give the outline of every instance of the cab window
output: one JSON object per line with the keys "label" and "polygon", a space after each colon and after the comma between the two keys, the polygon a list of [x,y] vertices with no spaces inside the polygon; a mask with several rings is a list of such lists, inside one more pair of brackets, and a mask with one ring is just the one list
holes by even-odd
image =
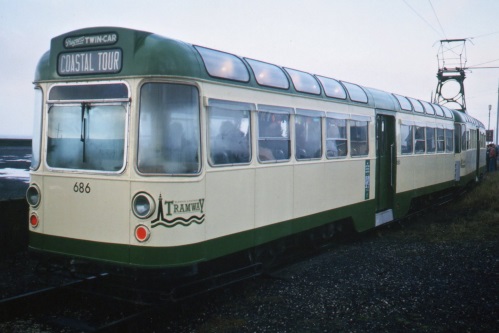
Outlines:
{"label": "cab window", "polygon": [[147,83],[142,86],[141,91],[139,117],[138,162],[138,169],[141,173],[150,174],[198,174],[201,168],[200,159],[200,135],[199,102],[198,91],[196,87],[187,85],[162,83]]}

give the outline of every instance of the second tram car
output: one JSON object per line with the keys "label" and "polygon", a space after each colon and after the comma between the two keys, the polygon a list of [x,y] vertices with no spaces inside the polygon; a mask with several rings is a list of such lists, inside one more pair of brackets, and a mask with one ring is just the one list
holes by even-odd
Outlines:
{"label": "second tram car", "polygon": [[364,231],[402,217],[422,198],[431,200],[477,179],[485,170],[485,128],[480,122],[466,114],[438,105],[309,73],[174,40],[147,32],[114,27],[98,27],[73,31],[52,39],[50,50],[40,60],[35,73],[36,108],[31,178],[27,196],[30,207],[30,249],[42,255],[81,260],[116,268],[151,269],[186,269],[192,273],[199,264],[237,253],[249,253],[257,262],[260,249],[281,239],[290,239],[313,230],[334,231],[334,221],[350,221],[358,232]]}

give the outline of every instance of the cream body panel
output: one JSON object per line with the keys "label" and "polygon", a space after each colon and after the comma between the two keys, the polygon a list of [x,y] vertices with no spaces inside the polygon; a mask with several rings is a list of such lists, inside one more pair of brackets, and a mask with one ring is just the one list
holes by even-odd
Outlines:
{"label": "cream body panel", "polygon": [[[321,186],[325,190],[320,192],[327,210],[342,207],[347,205],[365,201],[365,188],[366,184],[365,173],[365,159],[353,159],[349,160],[343,160],[333,161],[324,165],[324,177],[321,181]],[[375,193],[375,176],[376,172],[375,160],[370,160],[370,181],[369,185],[370,189],[368,200],[374,199]]]}
{"label": "cream body panel", "polygon": [[[128,222],[130,205],[128,200],[124,200],[129,192],[130,186],[127,180],[111,177],[104,179],[97,177],[89,178],[73,175],[72,177],[54,176],[45,176],[43,190],[43,200],[42,204],[44,208],[43,221],[43,232],[48,235],[110,243],[129,243],[129,233]],[[83,192],[80,191],[80,183],[83,184]],[[87,183],[89,190],[87,194]]]}
{"label": "cream body panel", "polygon": [[206,210],[206,239],[211,239],[242,231],[253,229],[255,216],[254,207],[255,203],[254,200],[255,194],[254,189],[255,169],[220,168],[219,171],[211,171],[206,173],[206,197],[210,199],[205,202]]}
{"label": "cream body panel", "polygon": [[396,185],[397,193],[401,193],[415,189],[415,179],[417,170],[416,164],[416,160],[422,156],[420,155],[399,155],[397,159],[400,163],[398,163],[397,168],[397,178]]}
{"label": "cream body panel", "polygon": [[439,154],[439,157],[437,163],[437,177],[438,175],[437,181],[440,183],[451,181],[453,181],[455,176],[454,173],[454,155],[450,153],[446,153],[442,154]]}
{"label": "cream body panel", "polygon": [[293,196],[294,198],[293,177],[293,165],[272,164],[274,165],[264,165],[255,169],[255,226],[256,228],[292,219],[294,215]]}
{"label": "cream body panel", "polygon": [[316,213],[327,209],[324,198],[327,195],[325,183],[327,181],[325,177],[325,168],[324,163],[296,163],[294,170],[294,199],[293,203],[294,207],[294,216],[299,217]]}

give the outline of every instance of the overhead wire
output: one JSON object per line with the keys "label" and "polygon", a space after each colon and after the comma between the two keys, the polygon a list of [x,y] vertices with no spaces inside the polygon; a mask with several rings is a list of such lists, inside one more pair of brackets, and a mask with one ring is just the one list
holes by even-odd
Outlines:
{"label": "overhead wire", "polygon": [[490,61],[484,62],[470,66],[468,67],[475,67],[491,63],[499,61],[499,59],[495,59]]}
{"label": "overhead wire", "polygon": [[408,4],[406,0],[402,0],[414,13],[430,27],[433,31],[437,33],[437,35],[441,36],[441,33],[436,29],[422,16],[411,6]]}
{"label": "overhead wire", "polygon": [[469,39],[475,39],[485,37],[491,36],[489,35],[499,34],[499,31],[495,31],[495,32],[488,33],[472,37],[466,38]]}
{"label": "overhead wire", "polygon": [[448,39],[442,25],[436,12],[432,4],[431,0],[428,0],[434,14],[438,23],[443,34],[446,40],[447,39]]}

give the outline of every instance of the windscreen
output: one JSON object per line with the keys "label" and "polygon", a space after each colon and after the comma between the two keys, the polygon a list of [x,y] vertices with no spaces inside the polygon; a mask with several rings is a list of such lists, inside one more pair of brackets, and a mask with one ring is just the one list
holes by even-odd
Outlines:
{"label": "windscreen", "polygon": [[112,172],[118,172],[124,168],[125,137],[126,129],[126,106],[120,103],[104,104],[81,103],[68,105],[55,105],[50,108],[48,114],[47,149],[47,162],[48,166],[55,168]]}

